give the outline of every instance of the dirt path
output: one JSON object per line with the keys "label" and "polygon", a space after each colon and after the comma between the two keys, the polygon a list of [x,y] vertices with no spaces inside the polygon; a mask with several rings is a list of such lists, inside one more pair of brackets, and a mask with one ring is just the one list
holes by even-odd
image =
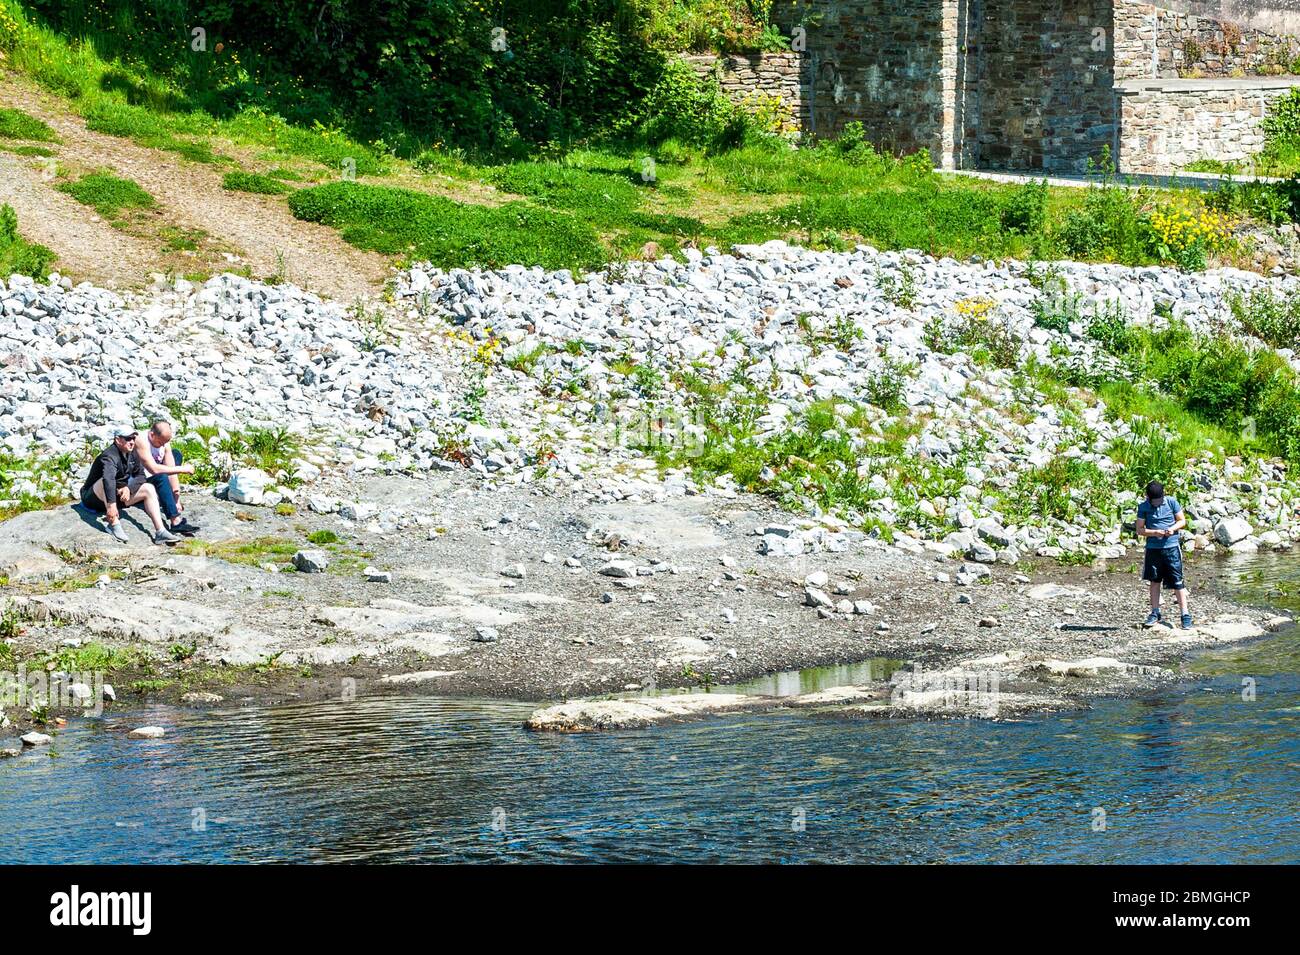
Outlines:
{"label": "dirt path", "polygon": [[[134,181],[158,199],[160,215],[170,227],[205,231],[224,247],[233,248],[256,277],[275,274],[311,291],[345,300],[378,290],[389,272],[384,257],[349,246],[330,228],[294,219],[282,198],[227,191],[220,184],[227,167],[188,162],[170,152],[139,146],[129,140],[88,131],[82,119],[63,108],[56,98],[10,76],[0,76],[0,101],[42,119],[56,131],[63,143],[55,147],[60,163],[89,170],[101,168]],[[148,283],[150,271],[165,271],[163,248],[152,248],[144,239],[123,234],[60,191],[46,177],[45,160],[28,160],[2,153],[3,180],[0,184],[0,197],[14,205],[24,236],[49,246],[61,256],[60,266],[75,278],[126,287]]]}

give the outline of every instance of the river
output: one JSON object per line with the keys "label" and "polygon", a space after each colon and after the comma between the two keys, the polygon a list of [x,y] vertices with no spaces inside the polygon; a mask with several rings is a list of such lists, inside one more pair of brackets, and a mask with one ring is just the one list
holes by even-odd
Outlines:
{"label": "river", "polygon": [[[0,860],[8,862],[373,862],[442,861],[1283,863],[1300,861],[1300,656],[1295,630],[1198,658],[1201,677],[1145,698],[1101,700],[1092,709],[1015,721],[852,721],[804,711],[778,711],[635,731],[575,736],[531,734],[520,727],[532,704],[408,696],[224,711],[134,710],[76,722],[61,732],[51,752],[0,762]],[[1225,574],[1225,582],[1248,600],[1293,608],[1300,583],[1300,560],[1264,558]],[[850,669],[769,677],[758,690],[788,692],[850,680],[858,673]],[[170,727],[163,741],[128,740],[124,731],[153,721]],[[1243,699],[1242,675],[1255,678],[1255,699]]]}

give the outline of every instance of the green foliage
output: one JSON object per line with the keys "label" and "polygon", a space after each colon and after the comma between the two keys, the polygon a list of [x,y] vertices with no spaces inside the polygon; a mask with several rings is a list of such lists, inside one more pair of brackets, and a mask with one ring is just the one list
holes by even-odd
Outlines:
{"label": "green foliage", "polygon": [[1115,482],[1095,462],[1059,454],[1045,464],[1023,472],[1019,475],[1011,492],[1004,497],[1003,510],[1008,520],[1017,523],[1048,518],[1069,521],[1091,517],[1094,524],[1105,524],[1115,514]]}
{"label": "green foliage", "polygon": [[1178,400],[1195,419],[1239,434],[1238,443],[1258,443],[1263,449],[1300,463],[1300,380],[1281,356],[1268,348],[1252,348],[1226,334],[1196,335],[1182,322],[1172,322],[1162,330],[1125,325],[1119,309],[1095,318],[1088,333],[1125,364],[1137,380],[1146,382]]}
{"label": "green foliage", "polygon": [[1004,196],[1000,215],[1002,227],[1006,230],[1023,235],[1032,235],[1041,233],[1046,225],[1048,192],[1047,180],[1032,181],[1017,187]]}
{"label": "green foliage", "polygon": [[331,544],[339,543],[341,539],[338,534],[331,530],[325,529],[310,532],[306,539],[311,543],[320,546]]}
{"label": "green foliage", "polygon": [[116,218],[123,209],[150,208],[156,204],[154,198],[135,182],[105,173],[89,173],[75,181],[60,183],[58,188],[84,204],[93,207],[98,214],[108,219]]}
{"label": "green foliage", "polygon": [[0,138],[45,142],[58,142],[58,138],[53,129],[41,120],[14,108],[0,108]]}
{"label": "green foliage", "polygon": [[1058,267],[1049,264],[1044,270],[1030,263],[1027,273],[1028,280],[1039,291],[1039,295],[1031,302],[1031,308],[1036,326],[1060,333],[1067,333],[1070,325],[1081,321],[1081,294],[1070,290]]}
{"label": "green foliage", "polygon": [[[359,143],[382,143],[412,156],[425,144],[452,143],[483,152],[510,154],[528,146],[575,139],[598,132],[652,86],[663,57],[645,38],[652,8],[609,0],[491,0],[481,3],[340,0],[316,5],[284,0],[98,0],[25,0],[27,15],[38,27],[24,31],[17,47],[35,48],[18,59],[45,85],[67,95],[95,97],[106,91],[119,100],[181,114],[203,114],[226,122],[254,108],[312,134],[316,121]],[[54,48],[56,35],[85,37],[85,48]],[[207,49],[192,49],[190,29],[200,23],[207,32]]]}
{"label": "green foliage", "polygon": [[634,0],[626,5],[641,15],[642,34],[652,47],[664,50],[705,52],[763,52],[788,49],[789,44],[769,18],[772,4],[757,0]]}
{"label": "green foliage", "polygon": [[1286,348],[1300,352],[1300,297],[1282,298],[1275,295],[1268,289],[1257,289],[1246,295],[1235,295],[1230,300],[1230,307],[1234,317],[1246,333],[1259,338],[1275,348]]}
{"label": "green foliage", "polygon": [[1265,134],[1266,150],[1284,143],[1300,143],[1300,90],[1293,89],[1287,95],[1274,99],[1269,105],[1261,125],[1261,131]]}
{"label": "green foliage", "polygon": [[654,145],[670,139],[718,152],[744,143],[749,126],[747,113],[726,96],[715,81],[701,77],[684,61],[671,60],[663,66],[657,81],[640,102],[615,124],[616,133],[632,140]]}
{"label": "green foliage", "polygon": [[239,191],[258,194],[275,195],[291,192],[291,188],[278,179],[267,175],[237,171],[227,173],[223,178],[223,188],[232,191]]}
{"label": "green foliage", "polygon": [[0,205],[0,279],[4,279],[13,274],[19,274],[41,279],[46,277],[57,257],[54,252],[45,246],[27,241],[19,234],[17,216],[13,208],[9,204]]}
{"label": "green foliage", "polygon": [[347,241],[360,247],[415,260],[429,260],[439,267],[499,267],[514,263],[557,268],[592,269],[602,262],[606,254],[594,229],[574,216],[521,203],[492,207],[461,204],[447,199],[402,189],[341,182],[300,190],[289,197],[290,208],[298,218],[337,227]]}

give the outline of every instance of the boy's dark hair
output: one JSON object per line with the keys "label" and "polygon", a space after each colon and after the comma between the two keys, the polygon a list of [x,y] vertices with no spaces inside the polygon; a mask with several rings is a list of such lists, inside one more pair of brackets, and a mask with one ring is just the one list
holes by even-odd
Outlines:
{"label": "boy's dark hair", "polygon": [[1145,489],[1148,500],[1153,501],[1160,500],[1165,497],[1165,490],[1163,484],[1158,481],[1151,481]]}

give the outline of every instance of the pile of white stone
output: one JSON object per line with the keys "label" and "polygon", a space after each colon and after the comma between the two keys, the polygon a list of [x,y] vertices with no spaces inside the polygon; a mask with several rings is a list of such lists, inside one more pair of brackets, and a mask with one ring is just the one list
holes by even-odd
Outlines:
{"label": "pile of white stone", "polygon": [[[787,430],[815,400],[863,403],[884,378],[902,372],[905,413],[925,425],[908,438],[907,453],[918,460],[963,465],[967,483],[949,497],[894,501],[884,474],[872,475],[868,512],[825,515],[808,506],[799,529],[762,535],[760,547],[772,555],[819,549],[827,527],[892,526],[903,549],[963,552],[976,561],[1015,560],[1026,554],[1123,553],[1123,531],[1042,519],[1017,527],[998,513],[994,490],[1011,488],[1023,473],[1060,455],[1083,457],[1112,472],[1118,467],[1105,450],[1129,433],[1129,423],[1108,421],[1097,406],[1076,417],[1029,389],[1012,372],[978,364],[966,352],[932,347],[937,328],[977,302],[981,318],[1004,325],[1026,358],[1101,366],[1105,359],[1079,322],[1060,333],[1034,325],[1035,289],[1022,264],[964,263],[912,253],[814,252],[775,242],[723,254],[688,251],[685,261],[632,262],[586,277],[517,266],[494,271],[412,269],[396,277],[396,301],[348,308],[287,285],[272,287],[227,274],[197,286],[182,280],[130,297],[57,278],[43,284],[15,276],[0,285],[0,451],[42,457],[107,442],[111,426],[185,406],[189,423],[228,432],[255,425],[285,427],[302,436],[306,452],[294,468],[309,483],[330,467],[356,474],[470,467],[489,480],[575,489],[594,501],[655,500],[699,492],[733,497],[738,489],[726,477],[702,487],[691,477],[689,456],[706,438],[681,375],[763,396],[755,434],[764,441]],[[1159,323],[1169,314],[1201,329],[1230,324],[1229,296],[1266,286],[1279,296],[1300,294],[1296,281],[1227,270],[1201,274],[1064,263],[1057,267],[1084,314],[1119,301],[1132,322]],[[1203,546],[1282,546],[1300,537],[1295,487],[1274,462],[1245,469],[1230,462],[1224,468],[1197,467],[1196,529]],[[249,503],[279,502],[286,494],[274,478],[236,469],[230,497]],[[870,427],[854,436],[867,468],[888,414],[868,408]],[[668,442],[682,465],[662,472],[639,448]],[[310,487],[300,492],[317,511],[347,506]]]}
{"label": "pile of white stone", "polygon": [[[565,411],[577,421],[658,422],[682,451],[701,439],[686,392],[669,381],[683,370],[716,382],[742,382],[763,392],[767,403],[756,425],[760,441],[778,434],[815,400],[862,402],[875,383],[901,361],[909,367],[902,396],[910,413],[926,423],[909,441],[908,453],[940,463],[962,460],[976,438],[982,442],[979,458],[966,466],[967,483],[952,498],[919,502],[931,526],[900,527],[899,547],[964,552],[977,561],[1015,561],[1029,553],[1052,557],[1079,551],[1113,558],[1125,553],[1121,523],[1103,529],[1046,518],[1023,527],[1007,526],[989,489],[1013,487],[1018,476],[1061,455],[1085,458],[1111,474],[1120,467],[1104,450],[1132,433],[1129,422],[1108,422],[1100,405],[1084,409],[1080,421],[1017,382],[1013,372],[974,363],[969,353],[931,348],[936,322],[951,323],[975,302],[981,319],[1002,324],[1020,345],[1021,359],[1102,368],[1110,361],[1084,327],[1088,317],[1119,304],[1130,323],[1158,325],[1172,316],[1199,330],[1232,329],[1231,298],[1264,289],[1279,297],[1300,295],[1300,283],[1231,269],[1190,275],[1170,269],[1060,263],[1055,267],[1080,318],[1063,333],[1035,326],[1035,304],[1041,296],[1022,263],[959,262],[911,252],[881,253],[863,246],[850,253],[816,252],[773,241],[724,254],[687,250],[686,260],[623,263],[617,270],[581,277],[533,268],[443,272],[418,265],[399,279],[398,293],[438,320],[458,324],[480,341],[504,340],[504,357],[553,389],[576,382]],[[1295,487],[1277,462],[1246,469],[1230,460],[1222,469],[1199,463],[1194,473],[1200,492],[1193,522],[1200,546],[1284,546],[1300,537]],[[880,497],[865,516],[890,526],[899,523],[903,504],[890,498],[883,474],[870,479]],[[1214,530],[1230,517],[1261,526],[1242,537]],[[763,548],[778,554],[796,545],[765,537]],[[1121,495],[1122,505],[1137,505],[1133,489]],[[869,434],[862,444],[864,461],[871,455]],[[1300,358],[1282,353],[1298,370]]]}

